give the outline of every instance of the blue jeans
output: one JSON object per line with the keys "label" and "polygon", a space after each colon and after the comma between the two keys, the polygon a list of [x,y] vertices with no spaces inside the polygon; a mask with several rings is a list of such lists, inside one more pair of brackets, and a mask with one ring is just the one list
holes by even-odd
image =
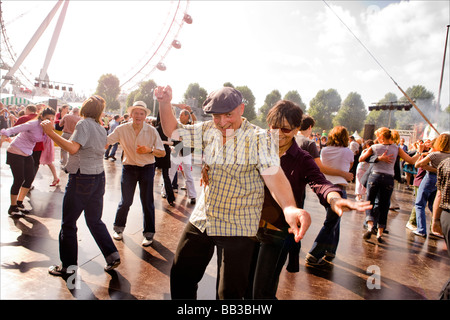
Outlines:
{"label": "blue jeans", "polygon": [[144,229],[143,230],[144,237],[152,236],[155,232],[155,210],[154,203],[153,188],[155,169],[155,164],[149,164],[142,167],[131,165],[123,165],[121,183],[121,188],[122,196],[116,214],[114,225],[114,230],[117,232],[123,232],[125,227],[130,206],[132,205],[136,186],[139,182],[141,204],[142,204],[144,220],[143,225]]}
{"label": "blue jeans", "polygon": [[[372,172],[369,176],[367,183],[367,199],[374,207],[371,209],[366,210],[366,222],[371,220],[374,224],[374,226],[376,222],[379,228],[386,228],[387,220],[387,216],[389,211],[390,203],[390,199],[393,191],[394,185],[394,179],[393,175]],[[376,207],[376,200],[378,201],[378,205]]]}
{"label": "blue jeans", "polygon": [[[326,253],[330,254],[335,255],[338,246],[340,235],[340,221],[341,219],[329,206],[326,210],[326,218],[322,227],[317,236],[309,253],[318,259],[322,258]],[[347,195],[345,189],[343,189],[342,198],[346,199]]]}
{"label": "blue jeans", "polygon": [[105,188],[105,172],[96,175],[76,174],[70,174],[63,200],[63,206],[61,230],[59,236],[59,249],[62,266],[66,268],[73,265],[77,265],[77,253],[78,248],[77,233],[77,221],[84,210],[86,223],[91,233],[105,258],[108,264],[119,258],[119,254],[105,225],[102,221],[103,199]]}
{"label": "blue jeans", "polygon": [[105,158],[110,157],[116,156],[115,155],[118,148],[118,144],[120,143],[116,143],[112,145],[109,145],[107,149],[104,154]]}
{"label": "blue jeans", "polygon": [[437,180],[437,175],[434,173],[427,172],[419,186],[415,204],[416,217],[417,225],[417,232],[424,234],[426,234],[426,215],[425,211],[428,201],[428,206],[431,212],[433,211],[432,207],[437,190],[436,184]]}

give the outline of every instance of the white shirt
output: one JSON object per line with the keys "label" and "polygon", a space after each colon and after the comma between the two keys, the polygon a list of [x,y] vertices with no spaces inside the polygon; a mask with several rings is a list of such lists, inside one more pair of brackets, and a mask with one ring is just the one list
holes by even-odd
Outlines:
{"label": "white shirt", "polygon": [[119,142],[124,151],[123,164],[126,165],[133,165],[142,167],[148,164],[151,164],[155,162],[155,158],[153,154],[138,154],[136,151],[138,145],[145,146],[161,150],[165,150],[159,134],[155,128],[145,123],[137,136],[132,126],[133,122],[127,122],[117,127],[107,138],[107,144],[112,145]]}
{"label": "white shirt", "polygon": [[[323,164],[330,167],[342,170],[347,172],[351,169],[351,164],[354,160],[354,155],[352,151],[346,147],[328,146],[322,149],[320,157]],[[325,176],[328,180],[334,184],[347,185],[347,181],[341,176],[334,176],[325,174]]]}

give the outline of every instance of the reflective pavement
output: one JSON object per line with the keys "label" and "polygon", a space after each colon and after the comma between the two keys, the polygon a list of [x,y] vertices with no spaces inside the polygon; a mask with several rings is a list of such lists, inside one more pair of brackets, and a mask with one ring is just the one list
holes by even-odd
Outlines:
{"label": "reflective pavement", "polygon": [[[59,187],[49,187],[52,179],[48,166],[41,166],[34,182],[34,189],[24,203],[26,207],[32,207],[32,212],[21,219],[8,217],[9,195],[12,179],[10,168],[5,163],[6,142],[1,149],[0,159],[1,171],[1,299],[26,300],[42,299],[47,300],[67,300],[71,299],[90,300],[125,300],[138,299],[165,300],[170,299],[169,278],[171,264],[180,234],[193,209],[183,189],[177,194],[175,207],[171,207],[160,195],[161,176],[158,170],[155,177],[156,234],[154,242],[150,247],[142,248],[142,213],[138,190],[130,211],[123,241],[115,241],[123,262],[113,273],[103,272],[105,262],[82,217],[78,220],[79,268],[78,277],[68,284],[61,278],[48,275],[48,266],[59,263],[58,240],[61,218],[61,206],[67,175],[59,170],[59,147],[55,148],[56,154],[55,164],[61,180]],[[385,236],[385,243],[366,242],[362,239],[364,214],[360,212],[346,212],[341,222],[341,233],[337,256],[331,267],[325,270],[305,267],[304,259],[322,225],[326,210],[319,204],[315,195],[308,189],[305,207],[312,215],[312,224],[302,244],[300,256],[300,272],[290,274],[284,268],[281,275],[277,297],[281,300],[366,300],[436,299],[442,287],[450,275],[450,262],[444,240],[432,237],[424,238],[416,236],[405,227],[414,199],[412,192],[400,185],[396,190],[401,209],[397,211],[390,211],[388,221],[389,234]],[[120,194],[121,162],[105,161],[106,185],[104,200],[103,221],[111,231]],[[214,256],[199,286],[198,299],[215,299],[216,262]],[[200,195],[199,167],[194,165],[194,175]],[[352,184],[348,191],[350,199],[354,197]]]}

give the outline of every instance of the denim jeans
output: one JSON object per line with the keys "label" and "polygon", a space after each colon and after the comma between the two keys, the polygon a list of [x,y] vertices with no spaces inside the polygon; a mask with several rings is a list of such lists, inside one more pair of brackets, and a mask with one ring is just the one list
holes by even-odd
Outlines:
{"label": "denim jeans", "polygon": [[116,143],[112,145],[109,145],[104,155],[106,159],[106,157],[111,157],[115,156],[117,150],[118,148],[118,144],[120,143]]}
{"label": "denim jeans", "polygon": [[437,180],[437,175],[434,173],[427,172],[419,186],[415,204],[416,213],[417,229],[416,231],[423,234],[427,234],[426,227],[426,215],[425,211],[428,201],[428,206],[431,212],[433,211],[432,207],[437,190],[436,184]]}
{"label": "denim jeans", "polygon": [[61,230],[59,236],[59,249],[62,265],[66,268],[73,265],[77,265],[78,244],[77,237],[77,221],[84,210],[86,223],[91,233],[105,258],[108,264],[119,258],[119,254],[104,223],[102,221],[103,197],[105,190],[105,172],[96,175],[76,174],[70,174],[63,200],[63,206]]}
{"label": "denim jeans", "polygon": [[[390,203],[390,199],[393,191],[394,185],[394,179],[393,175],[372,172],[369,176],[367,183],[367,199],[374,207],[371,209],[366,210],[366,222],[371,221],[375,224],[376,222],[379,228],[386,228],[387,220],[387,216],[389,211]],[[379,202],[375,207],[376,200]]]}
{"label": "denim jeans", "polygon": [[[326,210],[326,218],[322,227],[317,236],[309,253],[318,259],[322,258],[326,253],[330,254],[335,255],[338,246],[340,235],[340,221],[341,219],[329,206]],[[343,193],[342,198],[346,199],[347,195],[345,189],[342,190]]]}
{"label": "denim jeans", "polygon": [[139,182],[140,196],[143,212],[143,233],[144,237],[152,236],[155,232],[155,210],[154,203],[153,188],[155,169],[155,164],[149,164],[142,167],[131,165],[123,165],[121,183],[121,189],[122,195],[116,214],[114,225],[114,230],[117,232],[122,232],[125,228],[129,209],[133,202],[136,186]]}

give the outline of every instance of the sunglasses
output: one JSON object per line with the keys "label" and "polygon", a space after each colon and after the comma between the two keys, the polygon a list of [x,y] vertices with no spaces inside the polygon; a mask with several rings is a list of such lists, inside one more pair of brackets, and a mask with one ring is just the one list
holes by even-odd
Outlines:
{"label": "sunglasses", "polygon": [[287,134],[291,133],[294,129],[283,128],[279,128],[274,126],[271,128],[274,130],[279,130],[284,133]]}

